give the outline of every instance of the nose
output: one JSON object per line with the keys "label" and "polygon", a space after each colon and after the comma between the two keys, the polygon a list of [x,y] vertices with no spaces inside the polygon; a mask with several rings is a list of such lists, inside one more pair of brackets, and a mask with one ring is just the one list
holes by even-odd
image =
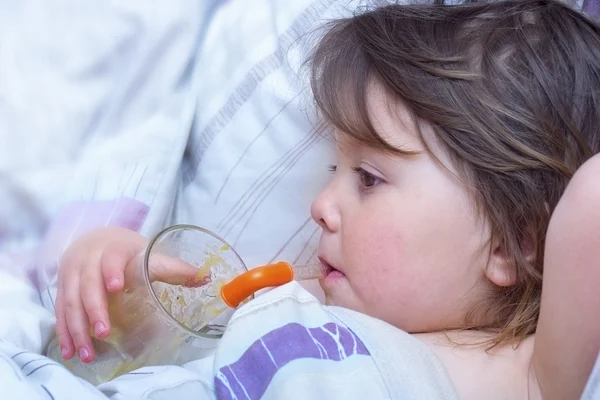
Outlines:
{"label": "nose", "polygon": [[340,213],[339,206],[335,192],[333,182],[330,182],[316,198],[311,205],[311,215],[314,221],[322,227],[324,231],[335,232],[340,229]]}

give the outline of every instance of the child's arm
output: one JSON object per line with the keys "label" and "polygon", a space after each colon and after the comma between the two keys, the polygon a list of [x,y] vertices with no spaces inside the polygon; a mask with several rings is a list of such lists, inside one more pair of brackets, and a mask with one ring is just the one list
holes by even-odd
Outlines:
{"label": "child's arm", "polygon": [[540,316],[536,335],[533,362],[534,369],[544,399],[579,399],[600,350],[600,159],[600,155],[596,155],[577,171],[553,214],[548,231],[545,253],[543,286]]}

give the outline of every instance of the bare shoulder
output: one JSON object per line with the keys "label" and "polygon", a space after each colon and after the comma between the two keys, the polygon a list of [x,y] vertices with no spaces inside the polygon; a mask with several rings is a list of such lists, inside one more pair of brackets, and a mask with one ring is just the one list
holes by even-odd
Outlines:
{"label": "bare shoulder", "polygon": [[473,345],[473,343],[480,343],[484,340],[490,339],[492,335],[474,331],[462,331],[464,332],[430,333],[413,335],[427,345],[438,357],[446,369],[461,399],[489,399],[494,400],[507,399],[536,399],[535,395],[531,396],[528,380],[534,343],[533,335],[516,346],[509,344],[498,347],[488,351],[480,345]]}
{"label": "bare shoulder", "polygon": [[[600,200],[600,153],[591,158],[579,168],[573,177],[559,205],[561,208],[569,208],[571,204],[564,204],[576,200],[578,205],[585,205],[587,211],[593,211],[598,214],[598,200]],[[584,210],[572,209],[563,210],[571,214],[577,214]],[[591,223],[600,224],[598,220],[590,220]],[[553,214],[553,219],[556,217]]]}
{"label": "bare shoulder", "polygon": [[541,306],[533,358],[534,370],[545,399],[579,399],[600,348],[600,320],[596,317],[600,312],[600,297],[596,294],[600,283],[600,155],[596,155],[581,166],[572,179],[551,218],[546,240],[543,284]]}

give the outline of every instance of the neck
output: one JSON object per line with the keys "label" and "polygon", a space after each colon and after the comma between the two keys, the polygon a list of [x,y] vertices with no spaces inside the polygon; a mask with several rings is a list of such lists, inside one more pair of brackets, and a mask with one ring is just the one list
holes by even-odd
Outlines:
{"label": "neck", "polygon": [[473,331],[451,331],[453,332],[421,334],[414,336],[429,346],[440,359],[446,368],[459,394],[461,399],[493,399],[500,398],[541,400],[540,389],[531,364],[535,337],[533,335],[517,343],[502,343],[491,349],[481,345],[494,336],[488,333]]}

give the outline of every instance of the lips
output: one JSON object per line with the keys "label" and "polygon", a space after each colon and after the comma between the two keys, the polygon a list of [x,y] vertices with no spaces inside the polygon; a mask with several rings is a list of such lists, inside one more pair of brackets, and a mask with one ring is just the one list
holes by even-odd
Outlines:
{"label": "lips", "polygon": [[327,277],[333,274],[336,275],[344,275],[343,273],[333,266],[324,258],[320,256],[318,258],[321,263],[324,267],[325,277]]}

